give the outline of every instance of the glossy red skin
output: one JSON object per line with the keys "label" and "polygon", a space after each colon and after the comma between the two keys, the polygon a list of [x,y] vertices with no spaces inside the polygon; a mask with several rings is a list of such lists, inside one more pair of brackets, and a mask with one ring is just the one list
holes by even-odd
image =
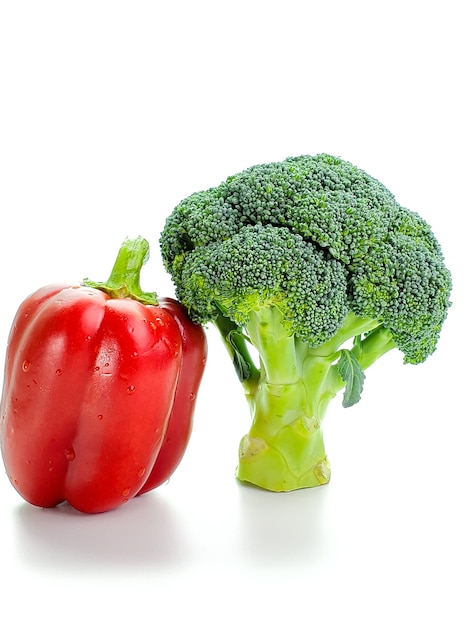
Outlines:
{"label": "glossy red skin", "polygon": [[0,426],[1,449],[6,470],[12,484],[25,500],[37,506],[52,507],[66,500],[79,511],[90,513],[104,512],[125,503],[139,492],[148,479],[160,452],[174,400],[183,357],[183,340],[179,324],[168,309],[140,303],[132,299],[112,299],[99,289],[52,284],[33,293],[19,308],[11,330],[7,349]]}
{"label": "glossy red skin", "polygon": [[178,380],[174,402],[163,443],[153,468],[146,482],[139,493],[143,494],[161,485],[169,479],[183,458],[192,431],[194,410],[198,391],[205,367],[207,356],[207,342],[205,332],[201,326],[192,322],[188,316],[185,308],[178,302],[170,298],[159,298],[159,305],[169,311],[179,326],[182,339],[183,353],[181,372]]}

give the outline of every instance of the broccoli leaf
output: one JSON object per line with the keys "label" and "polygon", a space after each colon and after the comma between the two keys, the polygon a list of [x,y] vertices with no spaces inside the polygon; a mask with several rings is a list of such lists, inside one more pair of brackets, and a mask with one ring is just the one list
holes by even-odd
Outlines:
{"label": "broccoli leaf", "polygon": [[346,408],[351,407],[359,401],[361,396],[365,375],[355,355],[349,350],[343,349],[339,360],[337,364],[338,372],[342,379],[345,383],[345,387],[342,405]]}
{"label": "broccoli leaf", "polygon": [[238,377],[241,383],[242,382],[249,380],[252,375],[252,364],[247,359],[240,349],[240,339],[244,340],[243,334],[237,330],[231,330],[226,336],[226,341],[233,347],[233,364]]}

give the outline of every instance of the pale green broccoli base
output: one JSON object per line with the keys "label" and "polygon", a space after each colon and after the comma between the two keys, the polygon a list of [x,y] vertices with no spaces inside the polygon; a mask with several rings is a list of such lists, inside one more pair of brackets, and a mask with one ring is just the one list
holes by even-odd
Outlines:
{"label": "pale green broccoli base", "polygon": [[318,486],[327,483],[330,477],[330,468],[325,452],[320,418],[309,416],[311,412],[304,383],[300,382],[295,384],[285,385],[277,385],[261,384],[257,390],[252,424],[249,432],[241,441],[239,451],[239,462],[236,475],[238,479],[272,491],[288,491],[306,487]]}
{"label": "pale green broccoli base", "polygon": [[[343,406],[350,406],[359,400],[364,376],[362,371],[395,346],[390,333],[376,321],[360,318],[350,312],[341,328],[331,340],[318,347],[312,347],[287,332],[282,324],[282,315],[275,306],[262,308],[252,315],[242,330],[224,317],[219,318],[216,323],[244,387],[252,418],[251,429],[240,441],[237,479],[271,491],[287,491],[326,484],[330,477],[330,467],[325,451],[321,426],[331,400],[341,391],[345,391]],[[253,345],[260,358],[259,368],[251,359],[248,343]],[[357,366],[351,369],[351,377],[341,367],[352,360]],[[353,339],[351,348],[343,347],[346,342]]]}

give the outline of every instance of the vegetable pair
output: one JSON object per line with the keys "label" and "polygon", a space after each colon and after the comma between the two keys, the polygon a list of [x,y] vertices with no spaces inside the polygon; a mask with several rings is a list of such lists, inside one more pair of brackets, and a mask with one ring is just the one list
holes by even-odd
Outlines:
{"label": "vegetable pair", "polygon": [[189,440],[196,397],[205,365],[207,348],[204,330],[189,319],[182,305],[170,298],[157,299],[156,294],[143,292],[140,287],[140,271],[148,256],[148,243],[142,238],[124,241],[107,283],[94,283],[87,280],[80,286],[51,285],[38,290],[21,304],[11,329],[6,357],[0,428],[3,460],[11,483],[29,503],[50,508],[66,500],[81,512],[96,513],[113,509],[137,495],[150,491],[169,479],[181,460]]}
{"label": "vegetable pair", "polygon": [[[228,178],[217,187],[195,193],[180,202],[167,219],[160,240],[163,263],[174,281],[177,297],[196,324],[212,323],[218,329],[248,401],[252,422],[239,447],[238,479],[277,492],[326,484],[330,478],[330,464],[324,448],[322,425],[331,401],[341,392],[345,408],[361,400],[366,370],[391,350],[401,350],[405,364],[421,364],[434,352],[450,305],[452,281],[438,241],[424,218],[399,204],[386,186],[352,164],[327,154],[289,158],[282,162],[257,165]],[[49,506],[65,498],[84,511],[108,508],[158,484],[176,463],[161,471],[166,448],[161,446],[170,404],[187,401],[199,383],[205,346],[201,327],[191,325],[182,308],[174,301],[162,301],[156,312],[153,298],[143,307],[127,299],[129,295],[145,302],[139,288],[129,292],[109,283],[105,285],[89,284],[77,290],[59,287],[39,292],[22,306],[12,332],[2,408],[2,449],[11,480],[28,499]],[[187,350],[196,350],[191,358],[180,345],[174,320],[188,333]],[[170,416],[168,432],[191,412],[188,406]],[[185,442],[186,434],[177,434],[176,441]],[[106,293],[119,297],[110,301]]]}

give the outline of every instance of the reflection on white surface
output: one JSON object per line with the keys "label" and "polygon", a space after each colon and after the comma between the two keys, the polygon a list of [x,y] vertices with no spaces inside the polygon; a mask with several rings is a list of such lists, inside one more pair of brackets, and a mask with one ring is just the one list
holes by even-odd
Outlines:
{"label": "reflection on white surface", "polygon": [[94,516],[84,515],[65,505],[49,510],[32,507],[25,503],[15,507],[15,536],[18,555],[24,565],[40,570],[46,568],[77,573],[88,570],[112,573],[121,569],[126,572],[150,568],[165,570],[185,565],[191,558],[191,549],[182,532],[181,523],[168,502],[158,497],[143,496],[117,510],[111,515],[102,514]]}
{"label": "reflection on white surface", "polygon": [[240,550],[240,557],[247,567],[276,568],[285,568],[287,577],[293,571],[303,569],[316,563],[322,563],[329,550],[335,548],[330,543],[328,535],[328,506],[329,488],[274,494],[248,486],[239,485],[239,526],[238,543]]}
{"label": "reflection on white surface", "polygon": [[235,555],[239,565],[250,567],[298,569],[323,560],[330,549],[326,524],[328,489],[280,494],[274,494],[235,484],[235,489],[230,490],[234,498],[233,507],[234,519],[227,520],[227,508],[208,524],[215,531],[218,526],[220,536],[213,534],[213,541],[208,543],[208,531],[196,534],[191,527],[195,518],[184,519],[184,506],[180,506],[171,499],[168,486],[165,495],[155,492],[139,498],[108,514],[84,515],[65,505],[50,509],[41,509],[21,502],[14,507],[14,545],[20,561],[24,566],[42,571],[46,567],[57,572],[68,571],[70,575],[89,570],[111,574],[148,571],[161,572],[189,568],[215,560],[224,566],[219,543],[223,538],[228,557],[227,567]]}

